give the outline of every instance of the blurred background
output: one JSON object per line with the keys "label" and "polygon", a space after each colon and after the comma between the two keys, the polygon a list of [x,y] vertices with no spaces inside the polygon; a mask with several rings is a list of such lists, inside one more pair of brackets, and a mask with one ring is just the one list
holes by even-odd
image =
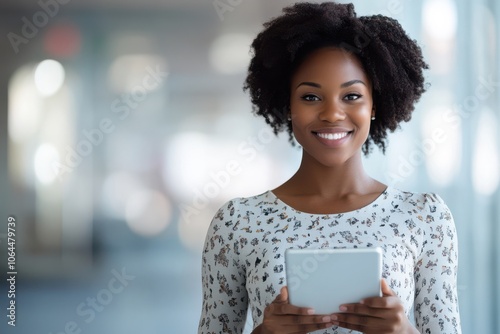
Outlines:
{"label": "blurred background", "polygon": [[[259,194],[284,182],[297,169],[301,151],[290,146],[286,136],[275,137],[265,123],[252,115],[248,96],[241,89],[250,57],[249,46],[265,21],[280,14],[282,8],[295,2],[280,0],[38,0],[1,0],[0,5],[0,215],[1,281],[0,286],[1,332],[30,334],[91,333],[195,333],[201,310],[201,250],[208,225],[217,208],[232,197]],[[382,0],[378,1],[354,1],[358,15],[384,14],[395,18],[422,47],[431,69],[426,73],[430,88],[418,104],[412,121],[390,136],[386,156],[375,150],[366,160],[366,166],[373,177],[404,190],[437,192],[453,211],[459,237],[459,298],[464,333],[500,333],[500,202],[499,69],[500,3],[495,0]],[[7,223],[15,218],[16,262],[16,327],[7,326],[8,289]]]}

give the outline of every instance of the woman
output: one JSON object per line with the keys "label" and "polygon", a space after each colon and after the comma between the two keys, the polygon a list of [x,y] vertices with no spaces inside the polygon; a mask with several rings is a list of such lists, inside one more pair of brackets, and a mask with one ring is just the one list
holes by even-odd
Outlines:
{"label": "woman", "polygon": [[[203,254],[203,306],[198,333],[242,333],[248,308],[252,312],[255,333],[348,333],[352,330],[367,333],[461,333],[456,286],[457,260],[457,239],[453,219],[448,208],[438,195],[406,192],[388,186],[370,177],[363,168],[361,154],[368,154],[374,143],[385,151],[387,133],[396,129],[402,121],[409,121],[415,104],[425,90],[423,72],[427,67],[417,44],[410,39],[395,20],[382,16],[357,17],[352,5],[299,3],[284,10],[283,15],[268,22],[252,44],[254,53],[244,88],[250,91],[255,114],[263,116],[276,133],[284,129],[301,145],[303,154],[299,169],[288,181],[276,188],[256,196],[231,200],[218,211],[209,227]],[[284,267],[284,251],[288,248],[345,248],[377,246],[383,249],[382,297],[375,297],[342,306],[336,314],[315,314],[313,310],[289,304]]]}

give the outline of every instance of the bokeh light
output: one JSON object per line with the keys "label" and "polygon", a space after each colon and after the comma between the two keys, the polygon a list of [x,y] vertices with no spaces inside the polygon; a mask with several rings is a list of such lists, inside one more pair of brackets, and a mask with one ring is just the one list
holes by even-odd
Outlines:
{"label": "bokeh light", "polygon": [[44,48],[46,52],[55,57],[64,57],[68,58],[77,55],[81,48],[81,34],[79,29],[73,23],[63,23],[65,24],[60,24],[49,27],[44,37]]}
{"label": "bokeh light", "polygon": [[209,55],[210,62],[217,71],[224,74],[234,74],[243,73],[246,69],[250,60],[250,45],[254,37],[244,34],[231,33],[222,35],[214,41],[211,47]]}
{"label": "bokeh light", "polygon": [[54,60],[50,59],[46,59],[38,64],[35,70],[34,79],[36,87],[41,95],[47,97],[52,95],[56,93],[62,86],[64,82],[65,76],[65,72],[63,66],[58,62]]}
{"label": "bokeh light", "polygon": [[40,103],[36,88],[32,77],[33,65],[25,65],[17,70],[14,74],[9,84],[9,105],[8,130],[10,139],[14,142],[19,143],[26,141],[36,133],[39,123],[41,117],[40,112]]}
{"label": "bokeh light", "polygon": [[167,67],[166,60],[161,55],[147,54],[129,54],[117,57],[112,63],[109,69],[108,76],[108,81],[111,88],[115,93],[132,92],[135,88],[139,86],[149,91],[153,91],[157,89],[161,86],[161,83],[149,80],[145,83],[144,81],[146,77],[151,76],[151,72],[156,71],[157,67],[162,71],[166,71]]}
{"label": "bokeh light", "polygon": [[169,225],[171,217],[171,205],[164,195],[156,190],[145,189],[132,194],[128,199],[126,205],[126,221],[131,230],[140,235],[150,237],[157,235],[163,231]]}
{"label": "bokeh light", "polygon": [[213,210],[209,210],[207,209],[200,211],[200,213],[188,221],[181,221],[178,226],[178,235],[181,242],[186,248],[196,253],[200,253],[203,247],[204,242],[208,228],[213,217]]}
{"label": "bokeh light", "polygon": [[451,108],[437,107],[432,107],[426,110],[421,127],[422,138],[421,149],[426,155],[426,166],[429,177],[436,184],[444,187],[450,185],[455,179],[459,173],[461,162],[462,143],[461,136],[461,119]]}
{"label": "bokeh light", "polygon": [[489,109],[484,109],[481,113],[478,124],[478,133],[476,138],[475,138],[472,169],[472,178],[474,189],[479,193],[487,196],[492,194],[497,190],[500,179],[500,157],[499,155],[500,149],[497,144],[498,123],[498,119],[494,113]]}
{"label": "bokeh light", "polygon": [[104,181],[102,189],[102,204],[104,213],[109,217],[121,220],[125,220],[126,214],[127,202],[132,195],[137,193],[145,188],[142,182],[134,175],[125,171],[120,171],[110,174]]}
{"label": "bokeh light", "polygon": [[449,40],[455,37],[457,28],[457,9],[454,0],[425,0],[423,7],[423,26],[426,32],[434,39],[441,41]]}
{"label": "bokeh light", "polygon": [[57,176],[57,170],[53,166],[54,162],[59,162],[60,158],[59,153],[53,145],[46,143],[42,143],[36,151],[34,159],[34,164],[35,174],[40,182],[44,184],[48,184],[54,181]]}

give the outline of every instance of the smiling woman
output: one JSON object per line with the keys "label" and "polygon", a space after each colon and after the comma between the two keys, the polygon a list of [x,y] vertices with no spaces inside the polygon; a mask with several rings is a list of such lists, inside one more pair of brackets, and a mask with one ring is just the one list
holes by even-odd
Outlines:
{"label": "smiling woman", "polygon": [[[351,333],[355,331],[366,333],[461,333],[457,293],[457,239],[453,217],[443,200],[434,193],[414,193],[393,188],[369,176],[363,167],[362,154],[369,154],[372,143],[385,151],[387,133],[396,129],[401,122],[409,121],[415,104],[425,90],[423,72],[427,67],[418,44],[409,38],[397,21],[381,15],[357,17],[352,4],[346,5],[327,2],[320,4],[302,3],[283,9],[285,14],[265,24],[265,28],[251,44],[254,52],[245,85],[251,96],[255,114],[263,117],[276,133],[285,129],[302,147],[302,160],[296,173],[276,188],[251,197],[232,199],[218,210],[208,230],[203,255],[202,279],[203,285],[203,306],[198,333],[242,333],[247,312],[250,308],[254,325],[253,333]],[[336,313],[316,315],[313,309],[289,303],[284,258],[285,249],[356,248],[379,247],[383,250],[383,269],[380,284],[381,295],[359,300],[345,300]],[[343,275],[337,268],[326,268],[333,275]]]}
{"label": "smiling woman", "polygon": [[305,154],[313,156],[315,160],[331,166],[340,163],[344,163],[353,158],[365,142],[369,133],[371,117],[375,115],[372,96],[371,82],[365,73],[358,58],[337,48],[321,48],[312,53],[301,65],[294,74],[291,81],[290,113],[292,121],[293,134],[302,147]]}
{"label": "smiling woman", "polygon": [[360,64],[372,87],[373,102],[377,109],[377,119],[371,124],[369,137],[363,147],[364,153],[368,153],[374,143],[385,152],[387,132],[396,130],[402,122],[409,121],[415,104],[420,98],[425,89],[423,70],[428,68],[419,46],[409,37],[396,20],[380,15],[357,17],[353,5],[341,5],[327,2],[315,5],[301,3],[284,9],[285,14],[265,24],[266,29],[258,35],[251,45],[256,53],[250,63],[248,75],[245,82],[244,89],[250,92],[255,114],[263,116],[268,124],[272,126],[276,133],[286,129],[292,138],[292,124],[287,118],[290,111],[290,85],[291,75],[313,51],[326,47],[338,47],[345,56]]}

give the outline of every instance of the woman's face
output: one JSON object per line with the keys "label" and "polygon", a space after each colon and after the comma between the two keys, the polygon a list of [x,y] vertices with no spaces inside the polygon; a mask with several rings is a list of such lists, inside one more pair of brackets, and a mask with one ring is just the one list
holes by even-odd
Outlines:
{"label": "woman's face", "polygon": [[372,89],[371,84],[359,60],[348,52],[337,48],[327,47],[313,51],[298,68],[292,77],[290,103],[293,133],[297,141],[302,145],[304,153],[326,166],[336,166],[344,163],[355,156],[360,156],[362,146],[368,137],[373,110]]}

